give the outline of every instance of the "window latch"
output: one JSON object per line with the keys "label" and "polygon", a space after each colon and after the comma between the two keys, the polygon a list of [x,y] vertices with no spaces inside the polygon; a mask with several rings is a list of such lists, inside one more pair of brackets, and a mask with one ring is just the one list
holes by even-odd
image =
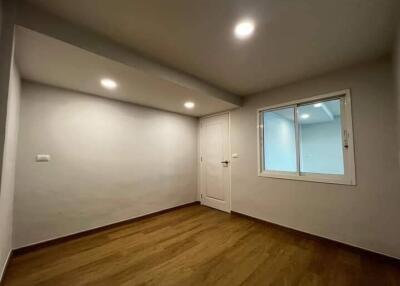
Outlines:
{"label": "window latch", "polygon": [[221,162],[225,167],[228,166],[229,162],[228,160],[224,160],[226,161],[221,161]]}
{"label": "window latch", "polygon": [[344,130],[344,148],[348,149],[349,147],[349,142],[348,144],[349,138],[349,134],[347,130]]}

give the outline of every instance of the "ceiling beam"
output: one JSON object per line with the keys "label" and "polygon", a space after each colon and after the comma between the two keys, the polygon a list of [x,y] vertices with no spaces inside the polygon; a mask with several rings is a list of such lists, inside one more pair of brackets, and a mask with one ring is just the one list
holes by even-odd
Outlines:
{"label": "ceiling beam", "polygon": [[242,104],[242,97],[225,91],[199,79],[193,76],[158,63],[141,55],[137,52],[121,45],[94,32],[85,28],[78,26],[25,2],[20,2],[18,6],[16,24],[49,36],[110,59],[132,67],[134,68],[184,87],[197,91],[199,95],[204,95],[211,96],[238,106]]}

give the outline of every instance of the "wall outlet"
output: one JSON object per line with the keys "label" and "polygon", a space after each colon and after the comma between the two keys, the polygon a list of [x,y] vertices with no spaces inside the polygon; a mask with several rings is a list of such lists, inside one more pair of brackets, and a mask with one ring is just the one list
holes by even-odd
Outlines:
{"label": "wall outlet", "polygon": [[36,162],[46,162],[50,161],[51,157],[49,154],[37,154],[36,157]]}

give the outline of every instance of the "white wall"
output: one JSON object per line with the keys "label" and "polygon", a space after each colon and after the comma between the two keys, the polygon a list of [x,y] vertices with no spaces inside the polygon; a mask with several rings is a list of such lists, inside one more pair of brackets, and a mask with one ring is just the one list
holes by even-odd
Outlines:
{"label": "white wall", "polygon": [[[334,73],[272,90],[266,93],[246,98],[243,108],[235,110],[232,114],[231,132],[232,153],[238,153],[240,157],[232,160],[232,210],[292,228],[400,258],[400,185],[399,178],[400,172],[395,155],[397,151],[396,138],[396,110],[392,68],[389,61],[383,60],[377,62]],[[347,88],[351,88],[352,98],[357,186],[350,186],[297,181],[262,177],[257,177],[257,146],[256,109]]]}
{"label": "white wall", "polygon": [[0,277],[2,276],[5,264],[12,247],[13,206],[16,157],[17,150],[18,128],[20,92],[20,77],[16,65],[13,64],[10,75],[9,90],[7,105],[6,127],[5,132],[4,151],[2,161],[2,167],[0,197]]}
{"label": "white wall", "polygon": [[[183,204],[195,201],[197,188],[197,119],[190,117],[129,104],[23,81],[22,90],[20,128],[20,136],[18,153],[15,206],[15,246],[19,247],[127,219]],[[51,161],[47,163],[35,162],[35,154],[51,154]]]}

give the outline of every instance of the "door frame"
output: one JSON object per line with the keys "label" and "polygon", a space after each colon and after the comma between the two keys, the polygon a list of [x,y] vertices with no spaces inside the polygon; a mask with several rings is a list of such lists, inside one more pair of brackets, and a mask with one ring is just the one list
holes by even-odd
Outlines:
{"label": "door frame", "polygon": [[231,151],[231,115],[230,111],[222,112],[204,116],[199,118],[198,139],[198,193],[197,195],[201,205],[204,205],[204,194],[202,180],[202,173],[203,171],[201,159],[202,153],[202,121],[209,118],[225,115],[228,115],[228,150],[229,158],[226,159],[229,160],[228,169],[228,185],[229,183],[228,190],[227,198],[228,208],[228,212],[230,213],[232,209],[231,196],[231,168],[232,164]]}

